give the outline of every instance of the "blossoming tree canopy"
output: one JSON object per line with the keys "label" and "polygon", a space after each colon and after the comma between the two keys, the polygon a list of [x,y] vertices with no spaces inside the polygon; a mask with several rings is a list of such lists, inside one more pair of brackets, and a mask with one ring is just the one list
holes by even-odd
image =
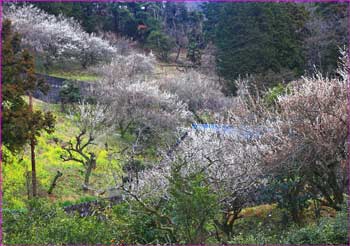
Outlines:
{"label": "blossoming tree canopy", "polygon": [[22,6],[12,5],[4,7],[4,17],[11,20],[16,31],[20,33],[23,37],[23,44],[38,54],[43,56],[47,66],[53,62],[58,61],[80,62],[83,67],[93,64],[100,61],[105,61],[111,59],[116,52],[115,48],[109,44],[109,42],[93,34],[89,34],[85,32],[77,21],[71,18],[64,17],[63,15],[56,16],[48,14],[32,5],[24,5]]}

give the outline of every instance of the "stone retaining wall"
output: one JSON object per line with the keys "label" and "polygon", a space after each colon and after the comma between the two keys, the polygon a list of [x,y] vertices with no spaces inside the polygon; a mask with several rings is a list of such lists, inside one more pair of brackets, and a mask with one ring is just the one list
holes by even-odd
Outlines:
{"label": "stone retaining wall", "polygon": [[108,207],[110,207],[119,203],[123,200],[122,196],[117,196],[113,197],[91,201],[81,203],[67,206],[64,207],[64,211],[68,214],[72,214],[77,213],[82,217],[90,216],[94,214],[97,211],[101,211]]}
{"label": "stone retaining wall", "polygon": [[[60,98],[59,94],[60,90],[64,83],[67,79],[52,76],[41,74],[36,74],[37,78],[40,79],[44,80],[48,84],[50,88],[46,95],[45,95],[39,91],[37,91],[32,95],[36,98],[45,102],[50,103],[58,103],[60,102]],[[89,89],[92,85],[91,83],[83,81],[71,81],[78,84],[82,96],[86,95]]]}

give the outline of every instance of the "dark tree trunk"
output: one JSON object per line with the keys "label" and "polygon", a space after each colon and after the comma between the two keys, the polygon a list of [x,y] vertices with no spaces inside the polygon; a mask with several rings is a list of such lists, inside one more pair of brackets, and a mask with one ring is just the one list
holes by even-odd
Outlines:
{"label": "dark tree trunk", "polygon": [[[223,214],[222,222],[221,223],[217,220],[214,220],[214,222],[219,229],[226,234],[226,241],[223,242],[226,243],[232,239],[233,227],[234,222],[241,217],[239,215],[241,211],[240,207],[235,209],[232,210],[234,211],[227,211],[227,212]],[[219,237],[219,235],[217,232],[217,237]]]}
{"label": "dark tree trunk", "polygon": [[300,222],[299,209],[295,206],[294,205],[291,209],[292,220],[296,223],[299,224]]}
{"label": "dark tree trunk", "polygon": [[90,164],[92,163],[90,163],[87,168],[86,171],[85,175],[83,188],[85,191],[88,190],[89,185],[89,181],[92,171],[93,167],[94,166]]}
{"label": "dark tree trunk", "polygon": [[26,171],[25,177],[26,179],[26,181],[27,195],[29,201],[32,197],[30,196],[32,195],[31,188],[31,173],[30,171]]}
{"label": "dark tree trunk", "polygon": [[58,178],[62,176],[63,174],[59,171],[57,171],[57,173],[48,191],[48,194],[52,194],[53,189],[57,186],[56,185]]}
{"label": "dark tree trunk", "polygon": [[96,168],[96,158],[94,154],[92,153],[90,153],[90,159],[87,164],[87,167],[85,175],[83,188],[85,191],[88,190],[89,185],[89,181],[92,171],[92,170]]}
{"label": "dark tree trunk", "polygon": [[66,112],[65,102],[62,100],[61,101],[61,112],[64,113]]}
{"label": "dark tree trunk", "polygon": [[177,63],[181,50],[181,46],[178,46],[177,54],[175,59],[175,63]]}
{"label": "dark tree trunk", "polygon": [[35,143],[33,139],[31,139],[30,148],[31,146],[31,159],[32,177],[32,189],[33,197],[36,197],[37,195],[37,188],[36,171],[35,153]]}
{"label": "dark tree trunk", "polygon": [[[35,144],[34,135],[33,132],[30,140],[31,158],[32,179],[32,193],[33,197],[36,197],[37,195],[37,187],[36,170],[35,153]],[[32,95],[33,94],[29,93],[29,108],[32,113],[33,110]]]}

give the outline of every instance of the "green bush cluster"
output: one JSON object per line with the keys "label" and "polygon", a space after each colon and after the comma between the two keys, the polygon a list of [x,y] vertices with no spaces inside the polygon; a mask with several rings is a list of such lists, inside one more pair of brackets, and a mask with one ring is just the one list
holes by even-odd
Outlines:
{"label": "green bush cluster", "polygon": [[265,104],[269,107],[275,107],[278,101],[278,97],[290,93],[290,88],[288,88],[288,85],[285,85],[281,83],[280,83],[275,86],[269,89],[266,93],[263,99]]}
{"label": "green bush cluster", "polygon": [[[47,244],[51,243],[58,244],[100,244],[123,243],[164,243],[168,241],[164,232],[156,227],[156,219],[151,215],[144,213],[136,213],[132,212],[130,205],[126,203],[116,205],[111,208],[106,206],[104,210],[96,211],[93,216],[81,217],[77,214],[66,214],[60,204],[54,205],[43,199],[28,202],[28,209],[16,210],[11,210],[5,209],[3,212],[3,218],[5,226],[3,232],[4,244]],[[131,203],[134,209],[138,206]]]}
{"label": "green bush cluster", "polygon": [[[90,244],[105,244],[118,243],[135,244],[187,242],[201,240],[205,237],[205,243],[218,243],[215,235],[211,235],[206,231],[213,231],[210,220],[219,213],[212,200],[214,195],[207,192],[200,184],[201,180],[198,176],[192,183],[190,188],[195,194],[194,201],[183,195],[179,196],[175,194],[171,202],[172,207],[165,206],[161,209],[163,213],[169,215],[173,220],[174,224],[166,229],[165,222],[154,214],[146,212],[137,202],[122,203],[111,207],[106,205],[103,210],[99,209],[92,216],[81,217],[77,214],[65,214],[61,204],[54,205],[43,199],[29,201],[27,209],[13,210],[3,209],[3,216],[4,223],[3,234],[5,244],[46,244],[50,243],[61,244],[73,244],[77,243]],[[274,208],[265,215],[241,218],[235,223],[233,239],[228,243],[237,244],[261,244],[265,243],[292,244],[347,244],[349,240],[347,234],[347,210],[346,206],[333,217],[324,217],[315,223],[307,225],[299,225],[291,223],[284,226],[281,220],[282,209]],[[200,219],[206,217],[204,213],[209,213],[200,232],[191,231],[201,223]],[[174,186],[175,192],[179,189]]]}
{"label": "green bush cluster", "polygon": [[261,199],[268,203],[277,203],[278,207],[286,210],[289,214],[293,221],[297,223],[301,222],[301,215],[304,209],[306,209],[310,204],[310,199],[315,198],[313,194],[305,189],[305,181],[301,177],[297,175],[290,175],[284,175],[276,176],[268,181],[268,185],[262,190]]}
{"label": "green bush cluster", "polygon": [[236,244],[262,244],[266,243],[271,244],[271,243],[278,244],[348,244],[349,242],[348,234],[347,209],[343,207],[342,211],[339,211],[334,218],[330,217],[321,218],[317,223],[313,223],[305,226],[291,223],[287,226],[283,226],[277,221],[273,221],[274,218],[271,219],[272,224],[267,224],[266,221],[260,221],[245,219],[236,225],[237,230],[233,240],[229,243]]}
{"label": "green bush cluster", "polygon": [[107,221],[103,221],[97,217],[93,216],[82,218],[77,215],[67,215],[62,208],[50,204],[42,200],[31,202],[30,203],[28,211],[4,211],[3,216],[6,227],[4,227],[4,244],[39,244],[56,243],[54,244],[67,243],[71,244],[78,243],[110,243],[110,240],[115,237],[114,227]]}
{"label": "green bush cluster", "polygon": [[321,218],[319,223],[309,225],[305,227],[296,229],[291,231],[286,239],[286,243],[295,244],[349,244],[348,231],[348,217],[347,210],[345,207],[342,211],[338,212],[335,218]]}

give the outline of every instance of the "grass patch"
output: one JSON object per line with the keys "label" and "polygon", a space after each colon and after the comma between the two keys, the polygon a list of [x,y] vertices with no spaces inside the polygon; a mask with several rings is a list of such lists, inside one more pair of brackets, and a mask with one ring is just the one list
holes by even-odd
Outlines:
{"label": "grass patch", "polygon": [[[38,192],[40,196],[53,202],[76,201],[89,194],[83,192],[82,187],[84,176],[84,168],[82,164],[70,161],[65,163],[60,157],[63,151],[61,147],[62,143],[73,139],[78,132],[77,128],[72,121],[59,111],[59,105],[53,104],[48,104],[34,98],[33,103],[35,109],[45,110],[49,110],[56,116],[56,121],[55,132],[51,134],[44,133],[37,139],[38,143],[36,147],[36,163],[38,183]],[[7,159],[3,166],[3,186],[4,192],[3,207],[10,209],[19,209],[24,207],[27,202],[26,173],[31,170],[29,146],[27,146],[22,154],[14,155],[4,148]],[[104,149],[104,143],[97,142],[97,146],[93,146],[93,150],[97,157],[97,165],[90,178],[92,187],[96,189],[102,190],[115,185],[112,170],[120,176],[122,171],[121,165],[117,160],[108,160],[108,154]],[[58,179],[57,184],[51,196],[47,194],[50,185],[58,170],[62,172],[63,176]],[[115,143],[115,148],[118,148],[117,143]]]}
{"label": "grass patch", "polygon": [[76,80],[80,81],[93,82],[99,79],[99,77],[88,69],[83,69],[79,63],[71,62],[62,63],[56,64],[52,64],[48,70],[44,68],[42,59],[40,57],[36,57],[35,62],[36,66],[36,70],[38,73],[45,74],[52,76],[69,80]]}
{"label": "grass patch", "polygon": [[271,212],[276,208],[276,205],[274,204],[264,204],[258,206],[246,208],[243,209],[240,215],[243,217],[259,217],[261,218],[268,217]]}
{"label": "grass patch", "polygon": [[55,77],[62,78],[69,80],[73,80],[89,82],[93,82],[97,81],[100,77],[95,74],[92,73],[87,71],[71,71],[67,72],[61,71],[53,71],[48,73],[48,75]]}

